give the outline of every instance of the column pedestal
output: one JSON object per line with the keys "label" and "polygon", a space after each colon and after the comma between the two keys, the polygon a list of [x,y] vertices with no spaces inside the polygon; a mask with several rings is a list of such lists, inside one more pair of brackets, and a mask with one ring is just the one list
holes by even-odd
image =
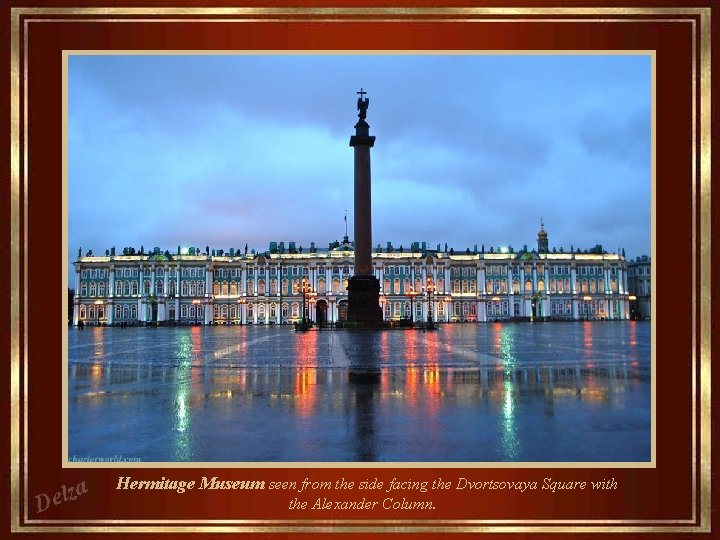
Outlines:
{"label": "column pedestal", "polygon": [[382,309],[379,304],[379,294],[380,286],[379,281],[374,275],[357,275],[350,278],[348,285],[348,313],[347,317],[348,321],[360,322],[379,323],[383,320],[382,313]]}

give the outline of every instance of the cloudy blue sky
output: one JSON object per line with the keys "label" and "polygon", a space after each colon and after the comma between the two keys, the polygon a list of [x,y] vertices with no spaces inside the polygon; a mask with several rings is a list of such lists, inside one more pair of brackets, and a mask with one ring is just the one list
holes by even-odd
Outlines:
{"label": "cloudy blue sky", "polygon": [[370,97],[368,121],[377,140],[372,152],[373,245],[392,241],[396,247],[418,241],[452,246],[458,251],[476,245],[534,247],[541,216],[553,247],[591,247],[600,242],[611,253],[624,246],[628,258],[650,253],[650,129],[651,107],[650,58],[646,56],[331,55],[253,56],[73,56],[69,60],[69,248],[71,261],[80,246],[100,254],[112,246],[159,247],[175,252],[178,245],[267,249],[269,241],[295,241],[298,245],[326,247],[329,242],[343,239],[345,208],[352,238],[353,149],[347,144],[357,118],[356,93],[363,86]]}

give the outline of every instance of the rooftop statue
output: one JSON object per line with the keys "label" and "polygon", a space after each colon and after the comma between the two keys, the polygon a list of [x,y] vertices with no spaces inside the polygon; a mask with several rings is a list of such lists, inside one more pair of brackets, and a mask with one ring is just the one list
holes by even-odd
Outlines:
{"label": "rooftop statue", "polygon": [[359,111],[358,115],[361,120],[365,120],[367,111],[369,104],[369,98],[362,97],[367,93],[361,87],[361,91],[357,92],[360,96],[357,102],[357,107]]}

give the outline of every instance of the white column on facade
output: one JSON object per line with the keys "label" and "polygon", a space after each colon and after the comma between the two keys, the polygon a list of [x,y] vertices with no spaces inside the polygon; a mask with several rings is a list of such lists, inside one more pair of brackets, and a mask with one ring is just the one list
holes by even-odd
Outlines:
{"label": "white column on facade", "polygon": [[[260,267],[256,267],[254,272],[254,276],[253,280],[254,284],[254,295],[256,296],[258,293],[259,268]],[[255,314],[254,314],[256,322],[257,322],[257,314],[255,309]]]}
{"label": "white column on facade", "polygon": [[240,295],[242,296],[247,294],[247,269],[245,268],[246,269],[241,268],[241,288]]}
{"label": "white column on facade", "polygon": [[[510,295],[514,295],[512,270],[510,265],[508,265],[506,269],[506,278],[508,285],[508,294]],[[510,305],[509,310],[513,307],[511,306]]]}
{"label": "white column on facade", "polygon": [[114,266],[111,266],[109,272],[108,295],[106,295],[110,298],[111,298],[115,296],[115,275]]}
{"label": "white column on facade", "polygon": [[137,302],[137,320],[143,323],[146,319],[146,315],[143,310],[143,306],[142,299],[138,297]]}
{"label": "white column on facade", "polygon": [[156,290],[155,287],[156,270],[155,265],[151,266],[151,281],[150,296],[154,295]]}
{"label": "white column on facade", "polygon": [[80,293],[80,271],[79,266],[76,266],[75,277],[75,297],[78,297]]}
{"label": "white column on facade", "polygon": [[213,283],[213,269],[212,265],[207,267],[206,266],[205,287],[205,296],[212,299]]}
{"label": "white column on facade", "polygon": [[604,292],[606,293],[610,291],[610,271],[609,267],[605,267],[603,272],[604,278]]}
{"label": "white column on facade", "polygon": [[[257,324],[258,320],[258,303],[253,300],[254,305],[253,314],[253,320],[254,324]],[[255,272],[255,286],[257,286],[257,272]]]}
{"label": "white column on facade", "polygon": [[577,288],[577,270],[575,266],[572,266],[571,269],[570,284],[572,292],[572,294],[576,294],[578,293]]}
{"label": "white column on facade", "polygon": [[533,265],[532,270],[532,277],[533,293],[537,292],[537,269],[536,265]]}
{"label": "white column on facade", "polygon": [[544,267],[544,277],[545,291],[547,294],[547,292],[549,288],[549,270],[547,264],[545,264]]}
{"label": "white column on facade", "polygon": [[[485,287],[484,268],[480,267],[476,267],[476,289],[478,293],[485,293]],[[479,319],[479,310],[478,312],[478,321]]]}
{"label": "white column on facade", "polygon": [[166,305],[165,301],[159,301],[158,304],[158,309],[157,320],[158,322],[162,322],[166,320]]}
{"label": "white column on facade", "polygon": [[481,301],[479,302],[478,311],[478,321],[483,322],[487,322],[486,309],[486,303],[485,301]]}
{"label": "white column on facade", "polygon": [[163,266],[163,293],[166,298],[168,295],[169,273],[169,269],[167,266]]}
{"label": "white column on facade", "polygon": [[578,320],[579,318],[579,300],[573,300],[572,303],[573,315],[573,319]]}
{"label": "white column on facade", "polygon": [[450,273],[450,268],[451,267],[447,266],[445,268],[443,282],[444,280],[443,286],[444,290],[439,293],[451,292]]}
{"label": "white column on facade", "polygon": [[[525,293],[525,278],[524,265],[522,265],[521,264],[519,273],[520,277],[520,293],[524,295]],[[525,309],[523,304],[522,311],[524,316]]]}

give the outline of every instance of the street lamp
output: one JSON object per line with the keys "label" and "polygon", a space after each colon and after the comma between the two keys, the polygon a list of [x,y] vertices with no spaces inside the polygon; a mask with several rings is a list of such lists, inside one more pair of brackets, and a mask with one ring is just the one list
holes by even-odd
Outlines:
{"label": "street lamp", "polygon": [[302,305],[302,328],[307,329],[308,322],[307,305],[308,303],[306,297],[312,294],[312,289],[311,285],[306,278],[303,277],[302,280],[301,289],[303,302]]}
{"label": "street lamp", "polygon": [[432,299],[432,295],[435,289],[435,286],[431,277],[428,277],[426,283],[426,289],[428,296],[428,322],[431,327],[433,323],[433,312]]}
{"label": "street lamp", "polygon": [[383,291],[380,291],[380,296],[379,300],[381,305],[382,315],[382,320],[385,320],[385,304],[387,300],[386,299]]}

